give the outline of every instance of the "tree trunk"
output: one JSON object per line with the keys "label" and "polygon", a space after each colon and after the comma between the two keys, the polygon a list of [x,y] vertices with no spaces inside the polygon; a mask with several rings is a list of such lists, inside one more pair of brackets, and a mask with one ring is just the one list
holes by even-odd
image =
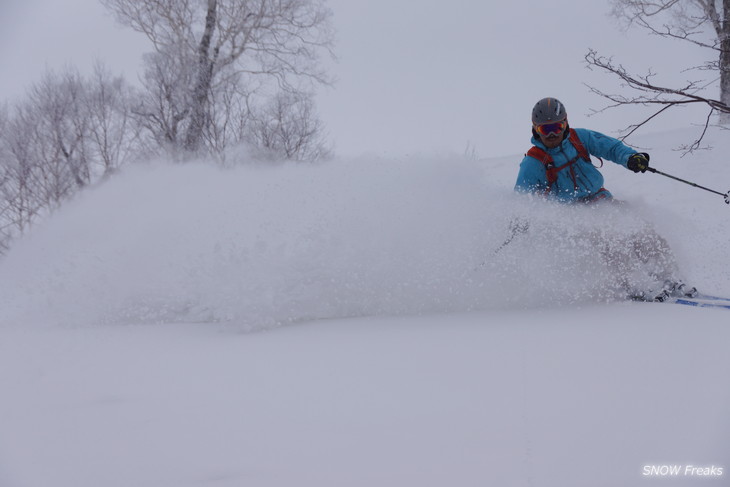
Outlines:
{"label": "tree trunk", "polygon": [[[722,17],[721,30],[718,34],[721,49],[719,61],[720,77],[720,100],[725,106],[730,107],[730,0],[723,0],[722,4],[723,10]],[[730,113],[725,112],[720,114],[720,123],[726,125],[730,125]]]}
{"label": "tree trunk", "polygon": [[204,128],[208,122],[208,98],[211,87],[213,64],[210,53],[210,47],[216,24],[217,8],[217,0],[208,0],[205,28],[198,49],[198,64],[195,83],[192,93],[190,116],[190,124],[188,128],[185,143],[186,151],[193,153],[198,151],[201,145]]}

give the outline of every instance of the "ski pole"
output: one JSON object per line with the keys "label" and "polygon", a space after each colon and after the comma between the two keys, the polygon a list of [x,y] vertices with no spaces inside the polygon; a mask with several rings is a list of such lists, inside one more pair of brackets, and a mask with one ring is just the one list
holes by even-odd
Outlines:
{"label": "ski pole", "polygon": [[664,173],[655,169],[651,167],[647,167],[647,171],[667,177],[706,191],[723,196],[725,203],[730,204],[730,191],[724,194],[720,192],[713,190],[692,182]]}
{"label": "ski pole", "polygon": [[[516,236],[520,234],[528,231],[529,227],[529,222],[525,220],[518,218],[514,218],[510,223],[510,234],[506,240],[498,247],[493,251],[492,255],[497,255],[504,248],[511,243]],[[489,260],[488,258],[482,262],[474,268],[474,271],[477,271],[486,266]]]}
{"label": "ski pole", "polygon": [[494,255],[498,254],[503,248],[510,244],[513,239],[518,235],[526,232],[529,228],[529,224],[527,221],[520,218],[514,218],[510,223],[510,229],[511,233],[509,237],[493,252]]}

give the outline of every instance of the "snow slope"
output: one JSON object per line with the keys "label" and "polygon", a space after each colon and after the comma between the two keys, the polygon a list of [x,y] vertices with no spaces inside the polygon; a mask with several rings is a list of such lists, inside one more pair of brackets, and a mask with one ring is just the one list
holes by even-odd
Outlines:
{"label": "snow slope", "polygon": [[[606,289],[606,276],[593,270],[600,260],[580,236],[588,231],[611,237],[630,234],[646,219],[672,244],[686,278],[708,292],[730,295],[728,264],[730,210],[719,197],[652,174],[636,175],[606,161],[606,186],[630,204],[622,209],[553,207],[516,197],[511,190],[520,157],[478,160],[414,156],[407,160],[343,159],[315,167],[287,165],[219,170],[206,165],[175,166],[159,163],[133,168],[106,184],[85,193],[34,230],[0,264],[0,485],[32,487],[225,485],[229,486],[504,485],[508,486],[725,485],[730,451],[728,312],[622,301]],[[723,191],[730,189],[730,171],[719,157],[730,149],[721,132],[711,133],[714,150],[683,158],[670,150],[683,133],[660,134],[640,140],[657,168]],[[724,467],[723,477],[645,478],[643,466],[666,464]],[[494,256],[515,216],[530,219],[531,229]]]}

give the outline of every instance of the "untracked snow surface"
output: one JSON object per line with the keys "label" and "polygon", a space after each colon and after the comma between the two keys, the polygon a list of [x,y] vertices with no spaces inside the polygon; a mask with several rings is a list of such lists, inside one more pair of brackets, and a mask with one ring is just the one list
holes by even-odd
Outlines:
{"label": "untracked snow surface", "polygon": [[[245,166],[224,170],[206,164],[137,166],[85,193],[37,226],[0,263],[0,487],[214,486],[507,486],[726,485],[730,474],[730,353],[730,311],[624,301],[613,283],[595,242],[616,245],[650,225],[672,245],[683,278],[707,293],[730,295],[730,208],[717,196],[654,174],[634,174],[607,161],[603,169],[606,185],[625,206],[564,207],[513,195],[512,188],[521,156],[474,160],[456,156],[338,160],[318,165]],[[685,133],[660,134],[640,140],[659,169],[724,192],[730,189],[730,170],[721,155],[730,151],[721,131],[708,136],[715,149],[684,158],[670,150]],[[645,477],[644,466],[681,465],[682,475]],[[705,477],[684,474],[687,466],[722,468],[723,474]],[[529,229],[503,246],[515,221],[529,222]]]}

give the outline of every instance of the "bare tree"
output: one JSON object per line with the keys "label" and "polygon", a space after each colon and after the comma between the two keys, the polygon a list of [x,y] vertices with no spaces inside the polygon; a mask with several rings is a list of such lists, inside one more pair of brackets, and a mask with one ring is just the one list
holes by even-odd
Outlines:
{"label": "bare tree", "polygon": [[312,117],[313,103],[310,95],[304,94],[280,93],[272,99],[253,120],[251,134],[256,146],[264,148],[278,154],[282,154],[288,159],[310,161],[325,158],[331,153],[321,136],[322,130],[321,122]]}
{"label": "bare tree", "polygon": [[83,109],[84,103],[85,87],[78,71],[72,68],[67,68],[59,74],[49,70],[45,73],[40,81],[30,88],[27,100],[17,107],[16,117],[18,126],[27,131],[32,136],[30,148],[33,152],[33,159],[37,180],[44,194],[43,200],[56,207],[71,194],[89,184],[91,180],[91,171],[87,143],[85,137],[89,122]]}
{"label": "bare tree", "polygon": [[12,237],[13,223],[11,202],[9,197],[11,192],[10,188],[11,180],[7,163],[10,159],[9,148],[3,135],[7,132],[8,122],[7,105],[0,105],[0,255],[2,255],[8,250]]}
{"label": "bare tree", "polygon": [[[652,114],[644,120],[629,127],[626,137],[668,109],[691,104],[704,104],[708,110],[703,130],[695,142],[684,148],[689,151],[698,148],[714,113],[720,114],[720,123],[730,123],[730,0],[613,0],[613,14],[631,24],[638,25],[655,35],[669,39],[685,41],[707,49],[714,53],[714,60],[698,66],[683,67],[682,71],[696,70],[715,74],[711,80],[689,80],[681,86],[662,86],[654,82],[656,74],[651,69],[644,74],[629,73],[621,64],[590,49],[585,58],[589,67],[595,67],[617,76],[625,87],[631,88],[631,95],[616,95],[591,87],[593,91],[611,102],[607,108],[625,105],[640,105],[657,107]],[[719,99],[704,94],[710,86],[718,82],[720,87]]]}
{"label": "bare tree", "polygon": [[111,76],[103,66],[99,65],[91,79],[85,79],[75,69],[67,68],[61,72],[47,71],[38,83],[31,86],[25,99],[0,111],[0,254],[6,249],[11,239],[22,234],[40,217],[51,212],[80,190],[110,174],[121,165],[135,158],[139,151],[138,130],[131,117],[131,93],[122,80]]}
{"label": "bare tree", "polygon": [[106,67],[97,62],[86,90],[84,107],[88,118],[88,130],[86,136],[90,154],[93,162],[100,167],[101,177],[107,177],[126,163],[140,155],[139,134],[140,128],[133,118],[132,113],[132,108],[134,101],[134,94],[122,77],[112,75]]}
{"label": "bare tree", "polygon": [[237,76],[226,78],[226,81],[219,84],[218,88],[211,94],[213,101],[210,105],[210,111],[211,123],[207,125],[206,129],[203,134],[207,145],[215,156],[219,158],[224,163],[232,144],[247,140],[248,135],[252,129],[252,124],[256,102],[256,94],[247,92],[245,84],[240,82]]}
{"label": "bare tree", "polygon": [[321,157],[328,151],[322,140],[322,125],[314,113],[311,91],[315,86],[331,82],[319,63],[323,54],[331,53],[333,37],[326,0],[102,0],[117,16],[121,22],[146,35],[154,48],[144,59],[143,89],[137,92],[98,64],[91,78],[82,77],[76,69],[68,68],[58,73],[49,70],[29,90],[25,99],[9,107],[0,107],[0,254],[7,248],[10,239],[21,234],[40,217],[54,210],[77,192],[111,174],[128,162],[161,149],[186,156],[206,151],[223,157],[234,144],[248,142],[291,159],[309,160]]}
{"label": "bare tree", "polygon": [[[173,149],[195,154],[211,141],[211,134],[218,134],[216,148],[222,146],[221,134],[228,136],[236,132],[216,124],[232,121],[219,104],[235,93],[250,97],[256,92],[270,95],[272,86],[280,90],[296,93],[311,85],[331,82],[318,62],[323,53],[330,52],[333,40],[330,22],[331,12],[325,6],[324,0],[101,0],[115,14],[120,22],[147,36],[155,50],[145,57],[146,69],[144,80],[146,94],[143,101],[136,110],[157,141]],[[246,110],[237,110],[238,115],[245,114]]]}
{"label": "bare tree", "polygon": [[36,161],[35,139],[36,135],[33,130],[34,120],[28,116],[28,112],[18,110],[12,117],[6,114],[0,134],[0,195],[2,207],[1,213],[4,247],[8,247],[10,239],[22,234],[33,222],[43,207],[38,175],[38,165]]}

